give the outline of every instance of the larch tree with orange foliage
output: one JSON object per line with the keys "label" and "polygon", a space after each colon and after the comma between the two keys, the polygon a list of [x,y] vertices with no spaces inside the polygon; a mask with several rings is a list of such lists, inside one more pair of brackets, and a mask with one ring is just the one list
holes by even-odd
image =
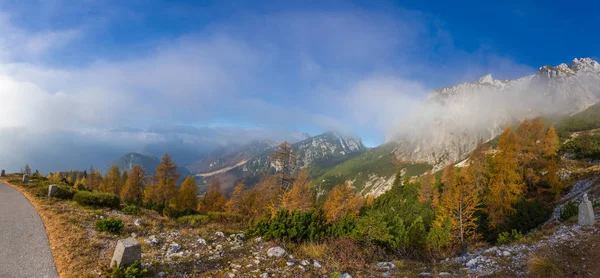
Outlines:
{"label": "larch tree with orange foliage", "polygon": [[552,124],[546,133],[544,140],[543,154],[545,158],[545,169],[547,173],[544,177],[546,181],[550,186],[550,192],[555,195],[555,199],[559,199],[564,188],[564,184],[560,180],[558,176],[559,166],[559,158],[557,155],[559,148],[559,139],[556,130]]}
{"label": "larch tree with orange foliage", "polygon": [[449,185],[453,183],[456,177],[456,168],[454,164],[452,163],[444,168],[442,172],[441,179],[443,186]]}
{"label": "larch tree with orange foliage", "polygon": [[179,175],[176,172],[177,166],[174,162],[169,154],[165,153],[161,160],[160,166],[157,166],[155,175],[156,181],[156,196],[158,196],[158,204],[165,205],[177,196],[177,180],[179,179]]}
{"label": "larch tree with orange foliage", "polygon": [[520,154],[519,153],[520,171],[528,188],[530,193],[536,193],[536,186],[541,180],[540,170],[543,164],[543,159],[542,152],[544,144],[543,143],[545,135],[545,124],[539,117],[530,121],[524,120],[519,126],[516,131],[516,139],[519,146]]}
{"label": "larch tree with orange foliage", "polygon": [[476,222],[477,218],[475,214],[480,203],[480,198],[474,182],[468,178],[465,172],[461,171],[461,173],[456,175],[453,182],[445,184],[440,199],[440,204],[438,207],[437,216],[439,221],[444,221],[449,220],[452,233],[457,242],[464,248],[466,243],[478,239],[477,226]]}
{"label": "larch tree with orange foliage", "polygon": [[114,165],[113,165],[101,183],[101,191],[114,194],[118,196],[120,192],[122,186],[121,183],[121,173],[119,170],[118,166]]}
{"label": "larch tree with orange foliage", "polygon": [[355,194],[349,184],[345,183],[334,187],[329,193],[325,203],[323,207],[325,214],[325,216],[330,223],[336,222],[338,221],[347,214],[353,216],[358,215],[360,209],[364,204],[364,199],[359,195]]}
{"label": "larch tree with orange foliage", "polygon": [[225,206],[227,212],[235,214],[241,214],[243,210],[244,202],[244,198],[246,194],[246,186],[241,182],[240,182],[235,186],[230,198],[227,202]]}
{"label": "larch tree with orange foliage", "polygon": [[219,178],[213,178],[210,182],[206,192],[199,206],[199,211],[206,212],[219,212],[224,211],[226,202],[226,197],[221,191],[221,184]]}
{"label": "larch tree with orange foliage", "polygon": [[279,209],[283,209],[292,211],[296,210],[303,211],[307,211],[313,207],[314,201],[313,192],[311,186],[311,181],[308,174],[307,170],[302,170],[294,180],[291,190],[283,192],[280,198],[281,200]]}
{"label": "larch tree with orange foliage", "polygon": [[131,171],[128,175],[124,186],[120,193],[120,197],[123,201],[131,203],[135,203],[140,204],[143,198],[143,189],[146,185],[146,174],[140,165],[135,165],[131,170]]}
{"label": "larch tree with orange foliage", "polygon": [[432,171],[427,171],[423,176],[420,183],[418,200],[422,203],[430,202],[432,209],[436,208],[439,202],[439,192],[436,186],[436,180],[435,176],[430,172]]}
{"label": "larch tree with orange foliage", "polygon": [[486,153],[487,149],[484,144],[480,141],[475,149],[471,153],[468,160],[468,166],[460,170],[465,172],[465,176],[474,186],[478,193],[482,192],[486,189],[489,182],[490,170],[490,164]]}
{"label": "larch tree with orange foliage", "polygon": [[515,134],[508,126],[501,135],[498,145],[498,151],[493,160],[493,173],[491,177],[485,201],[490,227],[494,228],[506,221],[507,217],[515,212],[513,205],[522,197],[525,186],[520,175],[517,171],[519,164],[519,145]]}
{"label": "larch tree with orange foliage", "polygon": [[178,193],[177,200],[177,209],[182,210],[193,210],[197,209],[197,199],[198,191],[196,182],[194,176],[189,176],[184,180]]}

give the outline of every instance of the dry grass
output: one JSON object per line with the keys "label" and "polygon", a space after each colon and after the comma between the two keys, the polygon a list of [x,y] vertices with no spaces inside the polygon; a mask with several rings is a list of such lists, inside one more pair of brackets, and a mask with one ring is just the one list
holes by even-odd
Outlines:
{"label": "dry grass", "polygon": [[533,255],[530,259],[528,263],[528,271],[531,276],[536,277],[553,278],[562,276],[562,272],[555,262],[549,259],[537,255]]}
{"label": "dry grass", "polygon": [[299,253],[299,257],[300,256],[308,258],[315,260],[322,260],[324,257],[326,253],[326,245],[322,243],[314,243],[310,242],[312,243],[305,243],[300,245],[298,249]]}

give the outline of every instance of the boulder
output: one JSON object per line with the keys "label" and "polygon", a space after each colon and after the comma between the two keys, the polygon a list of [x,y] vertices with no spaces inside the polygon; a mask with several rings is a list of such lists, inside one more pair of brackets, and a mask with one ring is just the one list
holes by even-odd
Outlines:
{"label": "boulder", "polygon": [[181,248],[181,246],[177,243],[171,243],[171,244],[167,252],[167,256],[178,252]]}
{"label": "boulder", "polygon": [[115,267],[128,266],[132,264],[136,261],[141,261],[141,245],[138,241],[133,238],[128,238],[126,239],[118,240],[110,266]]}
{"label": "boulder", "polygon": [[142,220],[141,219],[137,219],[134,221],[134,225],[137,226],[141,226],[142,224]]}
{"label": "boulder", "polygon": [[594,215],[592,203],[588,198],[588,197],[586,192],[583,197],[582,201],[579,206],[578,217],[578,224],[581,226],[593,226],[594,224]]}
{"label": "boulder", "polygon": [[29,179],[29,175],[25,174],[24,173],[22,180],[23,183],[28,183]]}
{"label": "boulder", "polygon": [[269,257],[281,257],[285,255],[286,253],[286,252],[283,248],[279,247],[273,247],[269,249],[268,248],[267,255]]}
{"label": "boulder", "polygon": [[55,196],[58,191],[58,185],[54,184],[50,184],[52,185],[49,185],[48,192],[48,197],[52,197]]}
{"label": "boulder", "polygon": [[5,170],[1,170],[0,173],[0,177],[5,177],[6,175]]}

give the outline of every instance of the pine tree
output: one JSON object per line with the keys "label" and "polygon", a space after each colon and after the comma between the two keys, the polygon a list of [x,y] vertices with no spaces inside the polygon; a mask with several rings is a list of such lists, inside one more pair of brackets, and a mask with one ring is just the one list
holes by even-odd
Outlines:
{"label": "pine tree", "polygon": [[177,196],[177,181],[180,176],[176,173],[177,165],[173,161],[171,157],[168,153],[165,153],[161,160],[161,164],[156,168],[156,173],[157,187],[155,188],[157,196],[159,196],[158,204],[165,205],[172,199]]}
{"label": "pine tree", "polygon": [[283,209],[291,211],[297,210],[302,211],[307,211],[313,207],[314,199],[310,181],[308,173],[306,170],[302,170],[299,174],[294,180],[291,190],[287,191],[282,194],[281,199],[280,209]]}
{"label": "pine tree", "polygon": [[120,192],[121,188],[121,173],[118,167],[119,166],[113,165],[103,180],[101,184],[101,191],[114,194],[118,196]]}
{"label": "pine tree", "polygon": [[349,184],[345,183],[334,187],[329,193],[326,201],[323,207],[327,220],[331,223],[339,221],[343,216],[347,214],[353,216],[358,215],[359,210],[363,206],[364,202],[363,198],[359,195],[355,195],[352,189]]}
{"label": "pine tree", "polygon": [[513,206],[522,196],[524,190],[524,186],[521,177],[517,171],[519,164],[519,146],[515,135],[508,126],[501,135],[498,145],[498,152],[494,158],[493,162],[493,172],[485,199],[490,227],[494,228],[505,222],[508,216],[515,212]]}
{"label": "pine tree", "polygon": [[179,191],[178,196],[178,209],[181,210],[187,210],[185,209],[193,210],[197,209],[197,200],[198,190],[194,176],[188,176],[183,182]]}
{"label": "pine tree", "polygon": [[213,178],[210,182],[206,192],[200,206],[200,211],[207,212],[219,212],[224,211],[226,202],[226,197],[221,191],[221,184],[218,178]]}
{"label": "pine tree", "polygon": [[[143,198],[143,189],[146,185],[146,174],[140,165],[136,165],[131,169],[131,173],[128,175],[124,186],[120,193],[121,200],[126,202],[140,204]],[[126,172],[123,173],[126,174]]]}

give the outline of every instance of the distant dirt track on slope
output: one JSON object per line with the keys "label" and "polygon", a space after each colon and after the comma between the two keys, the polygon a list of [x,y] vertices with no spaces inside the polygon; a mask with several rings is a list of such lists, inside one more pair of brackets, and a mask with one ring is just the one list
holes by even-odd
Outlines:
{"label": "distant dirt track on slope", "polygon": [[0,181],[0,277],[58,277],[53,258],[50,248],[44,225],[38,213],[29,201],[18,191],[14,188]]}
{"label": "distant dirt track on slope", "polygon": [[220,169],[219,170],[207,173],[197,174],[196,176],[204,177],[208,177],[222,173],[226,172],[232,169],[240,166],[245,164],[248,160],[244,160],[232,166],[227,167]]}

